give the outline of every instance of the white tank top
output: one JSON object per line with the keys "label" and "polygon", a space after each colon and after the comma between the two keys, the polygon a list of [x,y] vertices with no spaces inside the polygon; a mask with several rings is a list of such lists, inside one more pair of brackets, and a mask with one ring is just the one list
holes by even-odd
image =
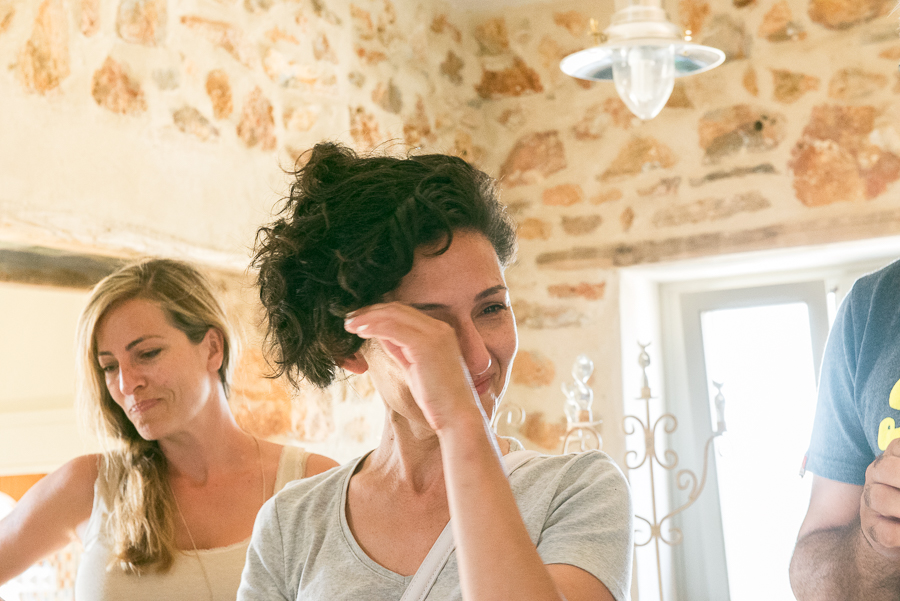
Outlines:
{"label": "white tank top", "polygon": [[[112,547],[101,526],[106,519],[108,511],[100,491],[99,477],[94,488],[93,510],[84,535],[84,547],[75,581],[75,598],[79,601],[205,601],[210,598],[206,580],[193,550],[177,553],[171,569],[162,574],[151,572],[140,576],[130,575],[116,568],[107,569],[113,557]],[[238,590],[250,538],[226,547],[199,550],[198,554],[211,584],[213,601],[234,601]],[[278,492],[289,482],[304,477],[308,453],[299,447],[285,446],[279,460],[274,491]]]}

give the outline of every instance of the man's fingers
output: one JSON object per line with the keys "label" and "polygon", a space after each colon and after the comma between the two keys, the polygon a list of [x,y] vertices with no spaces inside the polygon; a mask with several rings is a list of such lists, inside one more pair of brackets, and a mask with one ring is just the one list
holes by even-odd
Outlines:
{"label": "man's fingers", "polygon": [[868,467],[866,473],[866,483],[878,483],[900,489],[900,457],[893,455],[888,455],[886,451]]}
{"label": "man's fingers", "polygon": [[900,529],[900,489],[878,483],[870,483],[865,486],[863,494],[863,502],[865,506],[882,517],[898,521],[898,529]]}

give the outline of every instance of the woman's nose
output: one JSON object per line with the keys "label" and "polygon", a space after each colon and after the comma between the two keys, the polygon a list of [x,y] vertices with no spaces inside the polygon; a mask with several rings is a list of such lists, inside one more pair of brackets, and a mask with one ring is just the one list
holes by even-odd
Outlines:
{"label": "woman's nose", "polygon": [[483,374],[491,367],[492,361],[490,353],[481,334],[472,322],[460,326],[457,330],[457,336],[463,357],[470,374],[474,379]]}
{"label": "woman's nose", "polygon": [[120,365],[118,375],[118,387],[121,393],[127,396],[133,395],[136,389],[140,387],[143,383],[143,378],[139,370],[131,366],[125,365]]}

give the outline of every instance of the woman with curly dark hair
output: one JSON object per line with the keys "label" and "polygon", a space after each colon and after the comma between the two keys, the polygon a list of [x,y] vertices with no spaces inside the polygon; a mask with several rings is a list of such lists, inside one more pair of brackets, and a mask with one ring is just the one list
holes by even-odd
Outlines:
{"label": "woman with curly dark hair", "polygon": [[260,295],[268,315],[268,349],[277,372],[324,387],[331,383],[341,370],[369,374],[387,409],[382,439],[378,448],[334,471],[297,483],[266,504],[257,519],[238,596],[243,601],[270,599],[569,599],[625,600],[628,596],[632,548],[632,515],[627,482],[608,456],[598,451],[566,456],[539,456],[492,432],[489,422],[506,388],[517,347],[517,332],[503,273],[515,255],[515,232],[489,177],[458,158],[441,155],[360,157],[347,148],[328,143],[315,146],[296,178],[277,221],[260,230],[254,263],[259,270]]}

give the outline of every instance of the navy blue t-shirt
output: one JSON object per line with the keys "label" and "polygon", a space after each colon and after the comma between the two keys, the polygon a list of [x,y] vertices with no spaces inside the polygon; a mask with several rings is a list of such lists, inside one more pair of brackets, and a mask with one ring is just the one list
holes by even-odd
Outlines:
{"label": "navy blue t-shirt", "polygon": [[827,342],[821,372],[817,406],[812,437],[805,468],[828,479],[856,485],[864,485],[866,468],[887,446],[890,441],[900,436],[900,260],[861,278],[855,282],[840,308]]}

